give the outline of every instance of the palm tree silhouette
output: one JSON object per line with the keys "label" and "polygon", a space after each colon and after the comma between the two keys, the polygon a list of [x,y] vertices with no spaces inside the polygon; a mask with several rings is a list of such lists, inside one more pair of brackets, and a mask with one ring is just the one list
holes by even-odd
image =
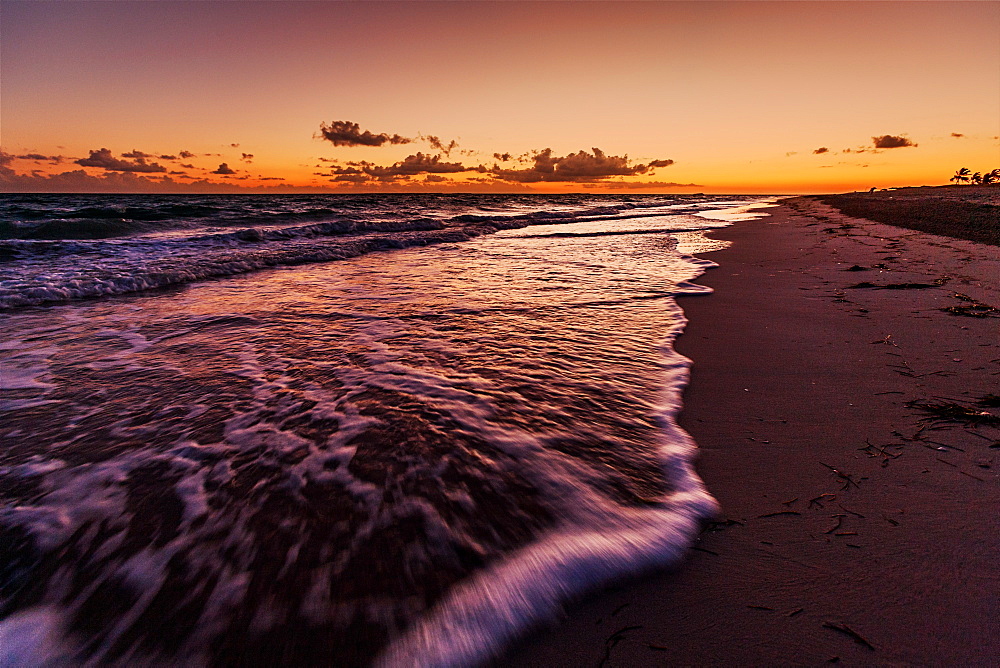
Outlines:
{"label": "palm tree silhouette", "polygon": [[964,167],[957,171],[956,171],[955,175],[948,180],[958,183],[964,182],[969,180],[971,172],[968,168]]}
{"label": "palm tree silhouette", "polygon": [[1000,183],[1000,169],[995,169],[983,175],[982,184],[985,185],[989,185],[995,183]]}
{"label": "palm tree silhouette", "polygon": [[971,183],[977,185],[982,185],[983,176],[981,172],[975,172],[970,178]]}

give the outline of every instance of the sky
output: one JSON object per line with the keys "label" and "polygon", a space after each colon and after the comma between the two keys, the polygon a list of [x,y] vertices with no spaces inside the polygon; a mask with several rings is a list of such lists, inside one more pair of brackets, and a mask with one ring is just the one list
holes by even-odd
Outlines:
{"label": "sky", "polygon": [[941,185],[962,166],[983,173],[1000,167],[1000,2],[756,2],[526,2],[122,1],[0,0],[0,191],[159,192],[597,192],[815,193],[916,185]]}

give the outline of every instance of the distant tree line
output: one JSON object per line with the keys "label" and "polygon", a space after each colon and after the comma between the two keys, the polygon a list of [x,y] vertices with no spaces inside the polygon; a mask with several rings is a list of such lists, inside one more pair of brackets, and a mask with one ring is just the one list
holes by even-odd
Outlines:
{"label": "distant tree line", "polygon": [[964,167],[957,171],[949,180],[957,184],[964,183],[975,185],[983,185],[1000,184],[1000,169],[994,169],[987,173],[977,172],[973,173],[968,168]]}

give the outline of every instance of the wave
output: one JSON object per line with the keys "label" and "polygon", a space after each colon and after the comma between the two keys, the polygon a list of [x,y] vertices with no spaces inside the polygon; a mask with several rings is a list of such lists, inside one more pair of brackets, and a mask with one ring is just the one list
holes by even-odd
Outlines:
{"label": "wave", "polygon": [[[540,234],[536,236],[662,233],[705,228],[713,223],[705,222],[692,229],[688,210],[699,202],[655,199],[647,202],[623,202],[582,207],[579,202],[561,209],[539,208],[539,204],[489,208],[482,205],[477,213],[468,213],[468,207],[388,207],[385,211],[299,206],[295,211],[243,206],[242,225],[205,226],[195,218],[171,222],[175,229],[191,224],[195,228],[166,236],[156,217],[181,212],[193,215],[234,209],[200,204],[157,204],[144,207],[76,207],[71,211],[78,219],[55,218],[36,225],[18,238],[0,240],[0,309],[35,306],[49,303],[126,294],[278,267],[341,260],[377,251],[464,241],[484,234],[527,227],[600,222],[619,224],[669,216],[677,228],[661,227],[655,230],[606,230]],[[280,225],[245,225],[247,219],[271,222],[282,221]],[[52,207],[65,217],[69,207]],[[133,218],[105,218],[113,212]],[[323,218],[320,222],[301,223],[311,218]],[[7,221],[0,225],[21,225]]]}
{"label": "wave", "polygon": [[[714,504],[690,468],[695,447],[674,422],[690,363],[671,347],[685,320],[670,295],[697,289],[685,283],[709,263],[681,256],[651,238],[541,243],[497,238],[451,253],[438,265],[421,254],[376,257],[314,272],[289,272],[267,280],[202,285],[195,300],[149,299],[139,313],[131,303],[26,312],[10,317],[6,361],[19,372],[17,401],[36,402],[6,416],[0,431],[15,435],[1,471],[7,503],[0,510],[0,561],[16,567],[0,573],[1,602],[0,666],[38,663],[232,665],[255,663],[368,665],[379,651],[381,665],[469,665],[486,659],[570,600],[605,583],[679,560]],[[555,271],[564,277],[556,295],[546,283]],[[603,271],[593,270],[602,248],[608,248]],[[496,257],[509,258],[498,281]],[[302,291],[282,300],[282,285]]]}
{"label": "wave", "polygon": [[[179,198],[123,196],[125,203],[111,205],[99,203],[108,196],[97,197],[64,196],[65,201],[40,195],[37,202],[24,195],[4,205],[0,201],[0,239],[72,240],[77,239],[111,239],[159,232],[207,227],[244,227],[277,226],[307,222],[337,220],[359,223],[355,216],[378,214],[378,207],[372,207],[377,198],[333,199],[337,203],[331,207],[329,199],[318,201],[314,198],[274,198],[266,199],[218,197],[204,201],[172,201]],[[536,210],[520,214],[511,212],[511,207],[495,206],[501,213],[464,213],[445,220],[445,224],[460,225],[492,222],[501,217],[536,221],[610,215],[638,208],[662,207],[673,200],[660,197],[650,202],[626,201],[589,207],[568,199],[566,205],[574,210]],[[391,219],[400,212],[388,207],[379,218],[367,222],[375,224]],[[412,205],[403,209],[417,209]]]}
{"label": "wave", "polygon": [[228,211],[217,207],[185,205],[167,205],[153,208],[119,207],[87,207],[75,210],[43,211],[27,211],[14,220],[0,220],[0,239],[30,239],[45,240],[76,239],[106,239],[209,226],[227,227],[238,225],[282,225],[298,222],[329,219],[337,214],[334,210],[324,207],[293,211],[266,212]]}
{"label": "wave", "polygon": [[[681,561],[694,541],[701,523],[718,514],[718,505],[692,467],[698,446],[675,421],[681,394],[688,381],[690,360],[675,352],[669,343],[662,348],[667,357],[664,398],[659,414],[662,429],[658,455],[670,493],[639,509],[611,503],[582,486],[548,486],[565,497],[565,507],[576,509],[565,524],[543,534],[530,545],[478,572],[457,586],[380,654],[375,664],[382,668],[413,666],[430,667],[487,665],[512,642],[540,624],[555,618],[565,603],[623,578],[637,576]],[[680,317],[670,339],[682,332],[686,320]]]}

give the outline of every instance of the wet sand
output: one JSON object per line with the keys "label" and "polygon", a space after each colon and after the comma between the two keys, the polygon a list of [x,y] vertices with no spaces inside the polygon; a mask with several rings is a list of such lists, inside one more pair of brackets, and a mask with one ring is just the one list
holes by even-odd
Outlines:
{"label": "wet sand", "polygon": [[[564,617],[532,635],[500,661],[502,665],[563,666],[895,664],[995,665],[1000,652],[1000,512],[1000,423],[1000,408],[976,402],[1000,392],[1000,310],[1000,249],[848,217],[811,198],[796,198],[771,211],[773,216],[712,233],[734,243],[731,248],[704,256],[721,264],[700,278],[715,294],[680,299],[690,323],[675,347],[695,362],[680,421],[701,447],[698,471],[723,508],[719,521],[705,529],[684,563],[673,571],[632,581],[567,606]],[[941,409],[948,419],[936,419],[926,409]]]}

